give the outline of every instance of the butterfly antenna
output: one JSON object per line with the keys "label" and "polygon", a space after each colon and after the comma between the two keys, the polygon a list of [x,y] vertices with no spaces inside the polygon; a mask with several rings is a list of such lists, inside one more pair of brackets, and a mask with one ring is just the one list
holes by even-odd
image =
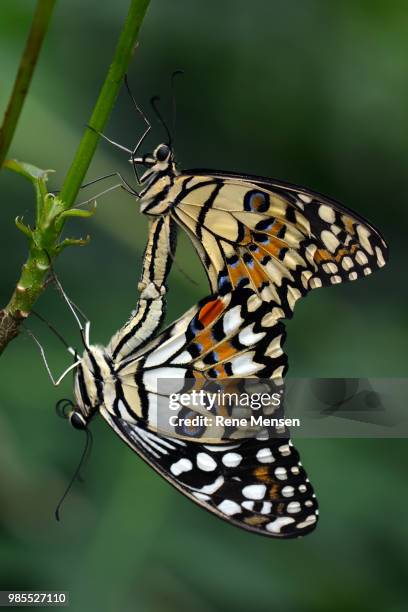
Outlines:
{"label": "butterfly antenna", "polygon": [[124,78],[124,82],[129,95],[132,101],[134,106],[138,113],[142,118],[146,125],[149,129],[151,128],[151,124],[148,118],[136,101],[136,100],[131,90],[128,79],[128,75],[126,74]]}
{"label": "butterfly antenna", "polygon": [[168,138],[168,144],[171,149],[172,143],[172,139],[170,131],[165,121],[158,108],[158,103],[161,99],[157,96],[155,96],[151,98],[150,102],[153,109],[159,121],[165,130]]}
{"label": "butterfly antenna", "polygon": [[131,90],[128,79],[128,75],[125,75],[124,80],[125,85],[129,95],[137,112],[142,118],[146,125],[146,129],[142,134],[132,151],[132,165],[136,181],[140,184],[140,179],[136,165],[133,160],[142,144],[149,133],[151,129],[151,122],[138,104]]}
{"label": "butterfly antenna", "polygon": [[92,434],[88,428],[85,428],[86,440],[84,449],[77,467],[69,483],[56,508],[55,513],[55,517],[57,521],[60,521],[60,510],[62,505],[70,491],[74,483],[79,477],[80,473],[89,457],[92,448],[93,440]]}

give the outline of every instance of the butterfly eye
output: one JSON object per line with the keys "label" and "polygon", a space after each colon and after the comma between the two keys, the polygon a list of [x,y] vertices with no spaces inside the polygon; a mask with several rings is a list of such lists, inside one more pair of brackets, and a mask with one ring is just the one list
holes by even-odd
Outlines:
{"label": "butterfly eye", "polygon": [[87,423],[85,419],[81,413],[77,411],[73,411],[70,416],[70,422],[72,426],[76,429],[80,429],[81,430],[86,429],[87,425]]}
{"label": "butterfly eye", "polygon": [[158,147],[155,153],[155,156],[158,161],[161,162],[165,161],[168,157],[170,153],[170,149],[168,145],[163,144]]}

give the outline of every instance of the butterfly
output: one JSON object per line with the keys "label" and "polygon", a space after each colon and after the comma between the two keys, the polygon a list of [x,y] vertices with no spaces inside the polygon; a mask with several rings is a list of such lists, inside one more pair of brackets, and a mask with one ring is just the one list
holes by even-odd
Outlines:
{"label": "butterfly", "polygon": [[[130,331],[137,335],[141,320],[134,325],[131,319],[122,331],[118,332],[106,348],[86,343],[83,356],[76,365],[75,382],[75,406],[69,414],[71,425],[84,430],[95,416],[99,413],[127,445],[173,486],[197,504],[233,524],[259,534],[285,538],[302,536],[313,530],[317,522],[318,508],[315,494],[295,448],[284,430],[279,438],[268,436],[262,427],[251,437],[238,427],[233,435],[222,427],[191,427],[185,418],[199,413],[183,402],[172,416],[174,423],[168,418],[171,393],[191,390],[192,386],[200,390],[225,381],[229,389],[234,381],[240,386],[243,378],[257,384],[258,379],[272,379],[280,387],[287,368],[287,358],[282,348],[285,337],[284,325],[271,314],[268,305],[249,288],[241,288],[222,296],[211,295],[186,312],[181,318],[147,343],[136,345]],[[229,414],[234,415],[234,405]]]}
{"label": "butterfly", "polygon": [[249,287],[265,301],[270,302],[275,316],[291,318],[296,301],[315,288],[333,285],[367,276],[385,265],[389,248],[380,233],[369,221],[330,198],[309,189],[272,179],[248,175],[205,170],[178,171],[170,144],[159,144],[152,153],[141,157],[132,152],[131,162],[136,172],[139,165],[148,167],[140,179],[141,192],[132,192],[140,199],[142,212],[153,217],[170,217],[174,224],[186,231],[201,259],[209,280],[211,291],[223,295],[236,288]]}

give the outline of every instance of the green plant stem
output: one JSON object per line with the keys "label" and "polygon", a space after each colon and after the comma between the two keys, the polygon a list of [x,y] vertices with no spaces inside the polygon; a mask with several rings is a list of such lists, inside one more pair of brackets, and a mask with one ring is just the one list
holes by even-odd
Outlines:
{"label": "green plant stem", "polygon": [[[21,324],[29,314],[35,302],[44,290],[49,267],[62,248],[71,244],[83,244],[84,241],[67,240],[60,244],[60,237],[66,218],[78,214],[76,210],[70,210],[74,202],[94,154],[99,137],[97,133],[102,131],[108,119],[116,99],[135,46],[139,30],[150,0],[131,0],[129,10],[123,26],[114,56],[90,119],[89,124],[93,129],[86,128],[72,163],[65,178],[60,194],[54,203],[48,198],[37,198],[37,218],[42,217],[42,226],[33,229],[28,258],[23,266],[21,275],[9,303],[0,313],[0,354],[11,340],[18,334]],[[39,214],[39,205],[46,211]],[[20,223],[20,229],[25,227]]]}
{"label": "green plant stem", "polygon": [[32,78],[45,36],[48,30],[56,0],[38,0],[26,44],[20,63],[11,96],[8,103],[0,130],[0,169],[5,160],[15,132]]}
{"label": "green plant stem", "polygon": [[88,125],[93,129],[86,128],[73,161],[69,169],[61,190],[60,198],[68,209],[73,204],[91,161],[99,138],[98,132],[103,132],[116,99],[134,49],[140,27],[150,0],[132,0],[128,15],[121,33],[113,60],[93,111]]}

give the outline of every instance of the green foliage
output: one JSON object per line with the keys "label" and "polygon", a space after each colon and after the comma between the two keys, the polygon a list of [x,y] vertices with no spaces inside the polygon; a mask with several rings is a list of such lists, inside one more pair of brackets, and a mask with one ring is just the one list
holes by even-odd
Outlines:
{"label": "green foliage", "polygon": [[[83,450],[82,435],[55,417],[53,406],[60,397],[72,397],[72,381],[66,380],[59,391],[52,388],[35,347],[23,334],[10,345],[1,363],[0,459],[1,587],[68,589],[74,612],[169,612],[190,609],[206,612],[406,612],[406,561],[408,554],[406,439],[295,440],[319,497],[321,517],[317,531],[310,537],[291,542],[275,542],[241,532],[195,507],[134,456],[104,423],[93,422],[94,451],[83,473],[84,483],[76,483],[62,510],[62,521],[56,525],[52,515]],[[267,175],[303,184],[328,194],[366,216],[382,229],[391,247],[391,261],[384,270],[362,281],[315,292],[298,305],[294,318],[287,323],[290,376],[406,376],[407,323],[406,250],[407,98],[408,25],[405,2],[363,2],[219,0],[215,3],[157,0],[151,3],[129,77],[137,100],[150,115],[148,99],[157,92],[162,93],[164,115],[170,118],[168,80],[174,68],[186,70],[177,85],[176,154],[183,168],[208,167]],[[128,5],[128,1],[73,0],[59,3],[51,34],[10,155],[55,168],[62,177],[80,139]],[[98,213],[88,221],[93,240],[86,249],[68,249],[56,263],[64,288],[92,320],[91,340],[106,343],[134,308],[147,222],[130,195],[116,191],[98,200]],[[29,221],[33,195],[20,178],[2,171],[0,221],[2,229],[1,291],[5,301],[12,290],[25,246],[25,236],[10,229],[18,211]],[[174,265],[169,284],[169,322],[183,312],[209,290],[201,264],[182,235],[177,248],[177,264],[200,284],[194,287]],[[32,3],[3,0],[0,39],[3,79],[12,82],[17,56],[31,16]],[[124,91],[119,97],[106,134],[127,147],[136,142],[143,125]],[[36,306],[74,346],[81,340],[68,311],[54,290],[46,290]],[[103,143],[94,158],[88,180],[119,169],[130,182],[133,178],[126,156]],[[62,371],[71,360],[45,329],[30,319],[29,324],[45,345],[54,372]],[[164,138],[160,127],[156,124],[143,154]],[[71,232],[80,235],[82,220],[70,219]],[[88,188],[84,200],[104,189],[104,183]],[[50,175],[56,189],[61,183]]]}

